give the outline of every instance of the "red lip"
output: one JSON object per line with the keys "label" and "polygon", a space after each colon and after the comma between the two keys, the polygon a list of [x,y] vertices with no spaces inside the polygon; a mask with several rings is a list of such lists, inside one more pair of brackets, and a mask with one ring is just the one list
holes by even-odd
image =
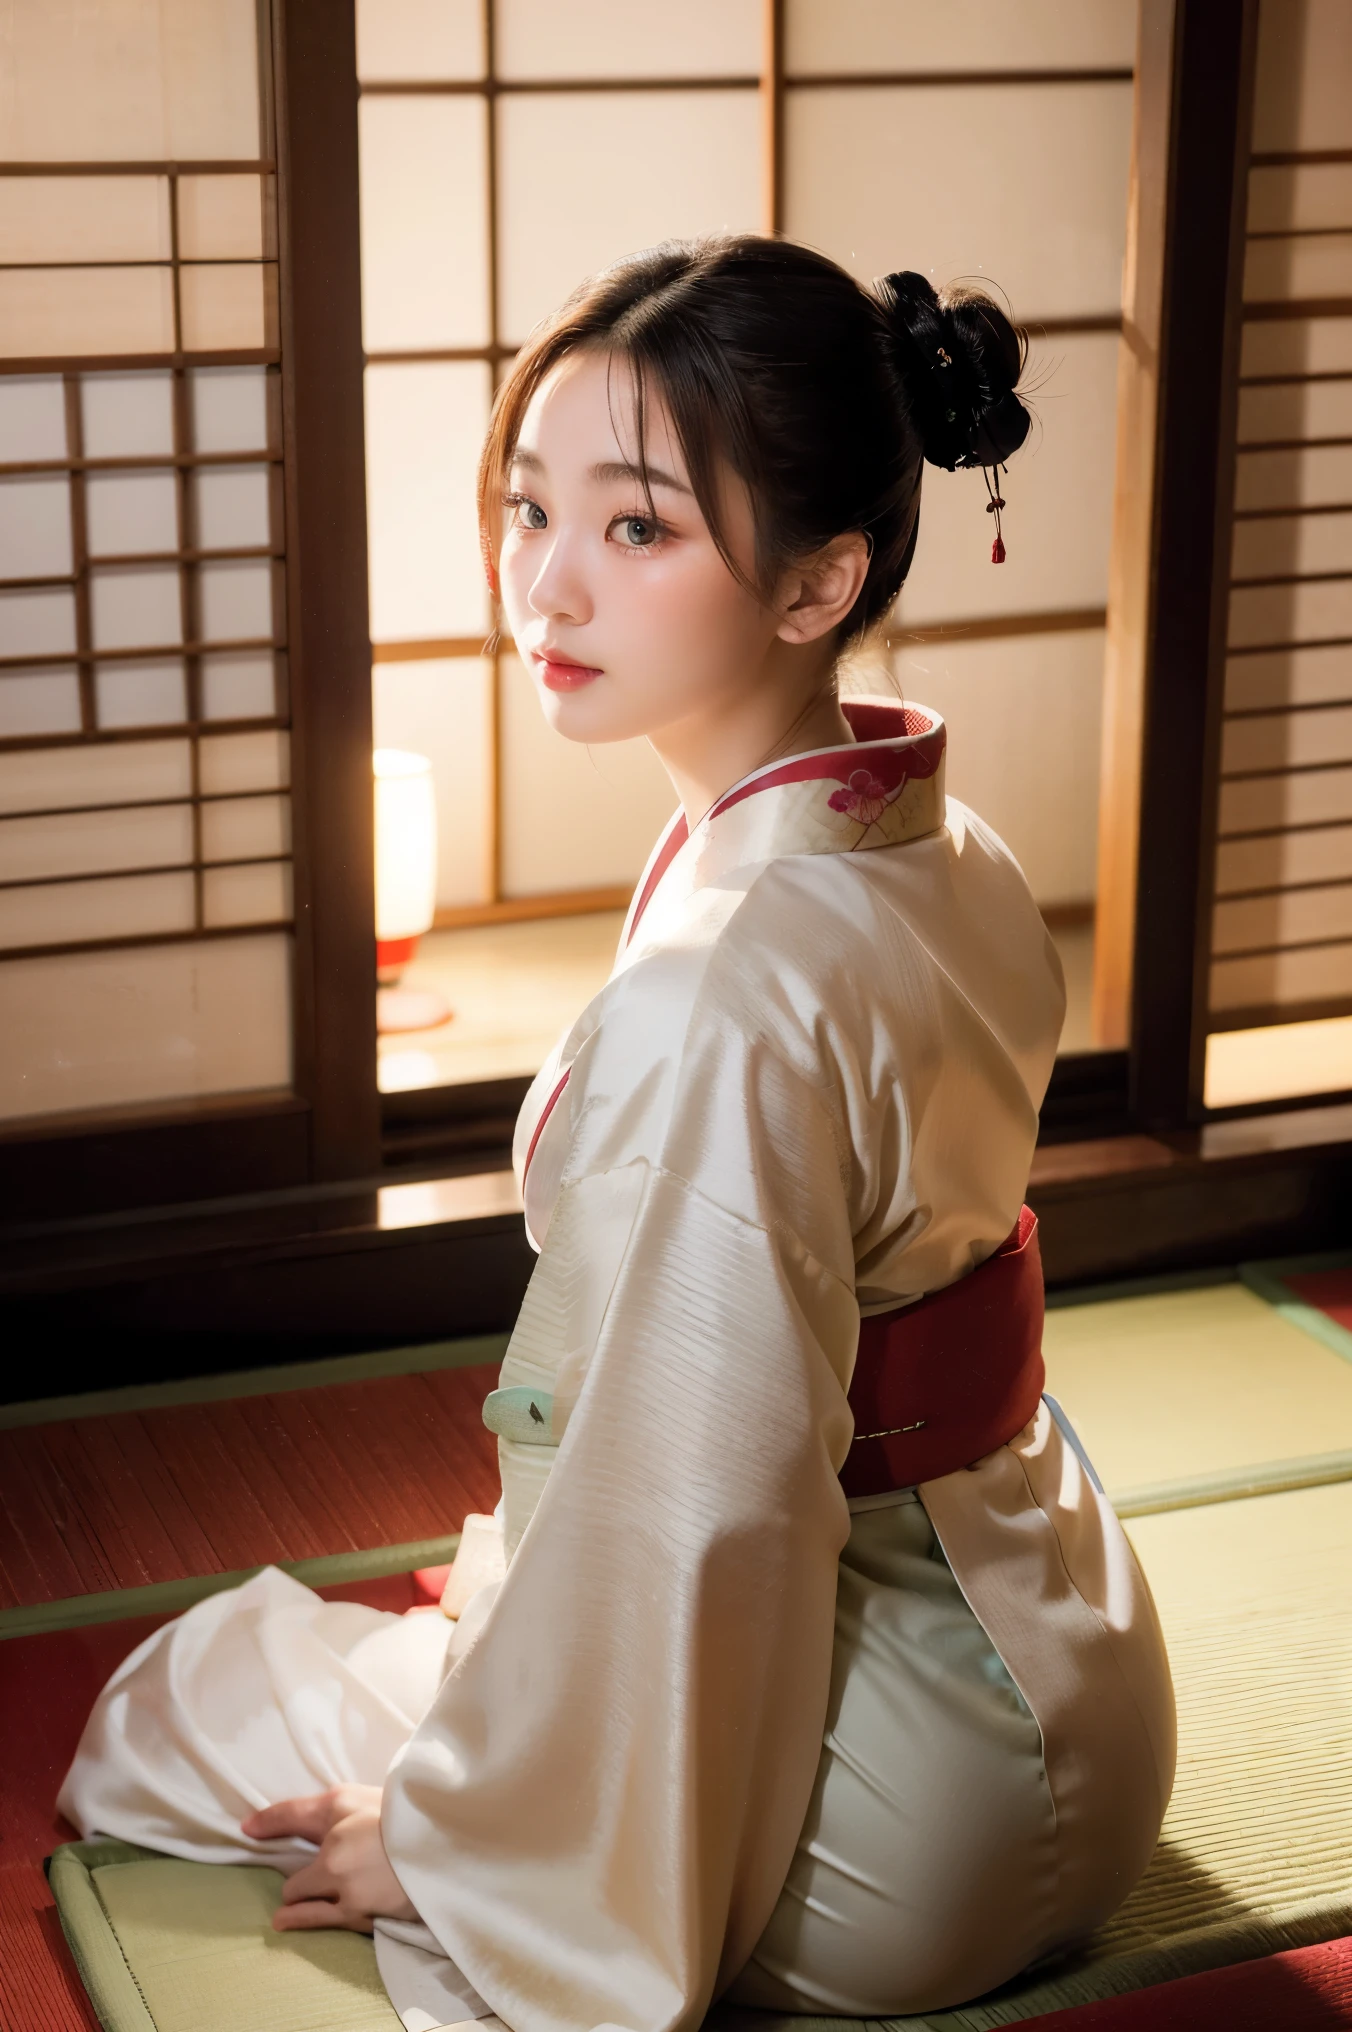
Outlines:
{"label": "red lip", "polygon": [[539,650],[531,652],[540,668],[542,680],[546,688],[556,692],[572,691],[584,687],[603,673],[599,668],[578,663],[554,651]]}

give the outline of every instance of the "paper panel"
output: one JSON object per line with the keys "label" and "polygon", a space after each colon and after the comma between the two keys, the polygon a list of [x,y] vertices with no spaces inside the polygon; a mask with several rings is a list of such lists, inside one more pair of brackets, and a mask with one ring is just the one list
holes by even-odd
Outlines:
{"label": "paper panel", "polygon": [[0,657],[69,653],[76,648],[74,593],[66,590],[0,591]]}
{"label": "paper panel", "polygon": [[360,104],[360,169],[363,329],[367,352],[482,346],[489,337],[488,299],[486,102],[478,97],[398,97],[364,98]]}
{"label": "paper panel", "polygon": [[828,253],[863,282],[902,268],[926,272],[937,286],[959,279],[999,284],[1022,319],[1119,312],[1133,92],[1129,84],[984,86],[975,102],[970,90],[955,87],[790,91],[786,97],[786,232]]}
{"label": "paper panel", "polygon": [[84,455],[89,458],[136,457],[172,454],[174,447],[171,373],[162,370],[84,374],[80,377]]}
{"label": "paper panel", "polygon": [[10,463],[28,460],[62,459],[67,455],[64,386],[59,376],[0,376],[0,461]]}
{"label": "paper panel", "polygon": [[1208,1109],[1336,1091],[1352,1083],[1352,1018],[1342,1017],[1215,1033],[1207,1039],[1204,1101]]}
{"label": "paper panel", "polygon": [[489,830],[492,786],[491,717],[492,664],[485,658],[375,664],[372,675],[375,745],[423,753],[431,759],[437,811],[438,872],[436,901],[439,907],[482,902],[492,894],[492,857]]}
{"label": "paper panel", "polygon": [[1335,318],[1251,320],[1245,324],[1242,335],[1241,372],[1247,376],[1341,372],[1352,370],[1352,316]]}
{"label": "paper panel", "polygon": [[75,746],[0,755],[0,812],[26,812],[184,798],[191,794],[191,751],[187,740],[162,740],[83,747]]}
{"label": "paper panel", "polygon": [[201,641],[206,642],[240,641],[272,637],[274,625],[272,594],[273,567],[268,559],[213,562],[199,566],[197,575]]}
{"label": "paper panel", "polygon": [[202,737],[199,746],[199,772],[201,793],[205,796],[227,795],[247,791],[267,791],[285,788],[289,782],[289,741],[284,730],[260,730],[245,733]]}
{"label": "paper panel", "polygon": [[256,174],[182,176],[178,182],[179,253],[183,260],[222,259],[258,260],[275,249],[266,243],[262,178]]}
{"label": "paper panel", "polygon": [[172,251],[167,178],[126,176],[0,177],[0,260],[6,263],[84,261],[168,261]]}
{"label": "paper panel", "polygon": [[[1238,588],[1231,592],[1229,607],[1229,647],[1327,641],[1335,637],[1352,641],[1352,578],[1341,580],[1304,582],[1286,585]],[[1352,693],[1352,650],[1344,653],[1345,689]]]}
{"label": "paper panel", "polygon": [[1231,658],[1226,669],[1225,709],[1233,712],[1289,705],[1305,706],[1346,700],[1352,693],[1352,650],[1344,643]]}
{"label": "paper panel", "polygon": [[1332,163],[1305,163],[1251,168],[1248,175],[1248,232],[1352,228],[1352,162]]}
{"label": "paper panel", "polygon": [[191,477],[195,547],[206,551],[263,546],[271,542],[270,511],[270,469],[264,465],[246,466],[215,466],[196,470]]}
{"label": "paper panel", "polygon": [[190,872],[153,875],[45,885],[34,888],[0,889],[0,948],[6,950],[186,931],[194,926],[194,883]]}
{"label": "paper panel", "polygon": [[1352,885],[1325,888],[1299,889],[1271,896],[1219,902],[1213,911],[1212,950],[1216,957],[1275,946],[1287,946],[1352,936]]}
{"label": "paper panel", "polygon": [[180,866],[193,860],[192,808],[186,804],[137,810],[92,812],[32,818],[10,818],[0,821],[0,882],[31,881],[114,870]]}
{"label": "paper panel", "polygon": [[1222,896],[1266,888],[1288,887],[1303,883],[1352,880],[1352,824],[1220,843],[1216,864],[1216,893]]}
{"label": "paper panel", "polygon": [[0,272],[0,355],[12,358],[29,357],[169,353],[174,347],[171,272],[166,268],[86,268],[17,269]]}
{"label": "paper panel", "polygon": [[660,831],[677,803],[669,780],[646,741],[633,741],[585,748],[562,739],[544,720],[529,676],[515,655],[502,663],[502,883],[505,896],[520,896],[635,883]]}
{"label": "paper panel", "polygon": [[478,458],[488,420],[490,385],[488,368],[478,362],[370,366],[366,373],[366,440],[371,629],[376,642],[474,635],[488,628],[488,600],[479,548],[474,494]]}
{"label": "paper panel", "polygon": [[6,671],[0,678],[0,739],[18,739],[41,735],[78,732],[82,723],[77,669],[72,667],[33,671]]}
{"label": "paper panel", "polygon": [[9,1042],[0,1061],[0,1118],[290,1086],[291,1076],[291,938],[284,933],[219,939],[133,950],[54,956],[0,966],[0,1030]]}
{"label": "paper panel", "polygon": [[1345,297],[1352,293],[1352,232],[1250,240],[1245,254],[1244,295],[1245,302]]}
{"label": "paper panel", "polygon": [[1214,961],[1210,971],[1210,1010],[1218,1015],[1231,1011],[1277,1007],[1297,1008],[1312,1003],[1352,999],[1352,942],[1239,959]]}
{"label": "paper panel", "polygon": [[1103,607],[1106,603],[1114,485],[1118,338],[1110,333],[1047,341],[1033,349],[1027,375],[1034,421],[1025,444],[1001,480],[1007,562],[991,566],[993,519],[986,511],[988,493],[980,472],[948,473],[928,465],[924,471],[920,530],[915,559],[897,608],[899,626],[996,614]]}
{"label": "paper panel", "polygon": [[827,74],[884,71],[902,72],[1131,67],[1135,62],[1136,0],[1078,0],[1069,8],[1062,0],[1021,0],[1017,8],[991,6],[988,0],[947,0],[939,7],[925,0],[785,0],[786,66],[791,73]]}
{"label": "paper panel", "polygon": [[361,83],[475,79],[484,75],[483,14],[482,0],[356,0],[357,71]]}
{"label": "paper panel", "polygon": [[1257,153],[1341,149],[1347,146],[1347,105],[1352,82],[1352,10],[1341,0],[1265,0],[1259,10],[1252,148]]}
{"label": "paper panel", "polygon": [[[506,96],[499,100],[500,315],[505,340],[517,343],[581,281],[621,257],[665,239],[729,230],[757,230],[761,222],[761,108],[757,92],[661,92]],[[661,175],[649,173],[648,165],[661,163]]]}
{"label": "paper panel", "polygon": [[1241,453],[1236,462],[1236,508],[1243,510],[1352,504],[1352,446],[1322,446],[1292,451],[1268,451]]}
{"label": "paper panel", "polygon": [[1220,766],[1226,775],[1250,771],[1325,765],[1352,759],[1352,706],[1340,706],[1228,721],[1223,729]]}
{"label": "paper panel", "polygon": [[1281,826],[1319,825],[1341,821],[1352,821],[1352,769],[1336,767],[1221,784],[1218,828],[1221,836]]}
{"label": "paper panel", "polygon": [[[894,652],[894,665],[902,696],[938,710],[948,723],[947,790],[994,827],[1016,855],[1040,904],[1084,902],[1096,892],[1098,784],[1104,638],[1101,630],[969,642],[942,642]],[[885,691],[886,682],[860,681],[859,689]]]}
{"label": "paper panel", "polygon": [[1294,383],[1242,388],[1240,396],[1238,435],[1240,442],[1285,441],[1352,435],[1352,380]]}
{"label": "paper panel", "polygon": [[202,715],[205,720],[245,719],[271,717],[277,711],[274,656],[270,651],[204,654],[201,664]]}
{"label": "paper panel", "polygon": [[1235,580],[1281,575],[1352,571],[1352,512],[1237,521],[1233,528],[1232,575]]}
{"label": "paper panel", "polygon": [[253,798],[238,798],[204,804],[201,809],[202,858],[206,862],[251,859],[265,856],[289,854],[291,849],[290,800],[284,796],[264,796]]}
{"label": "paper panel", "polygon": [[176,480],[172,469],[87,473],[85,484],[87,537],[90,557],[173,552],[179,548],[178,496]]}
{"label": "paper panel", "polygon": [[33,475],[0,480],[0,577],[7,579],[64,576],[72,572],[72,563],[69,483],[65,475]]}
{"label": "paper panel", "polygon": [[292,870],[287,862],[267,862],[260,865],[210,869],[205,872],[203,880],[203,922],[209,929],[232,925],[266,924],[290,920],[292,915]]}
{"label": "paper panel", "polygon": [[6,42],[7,156],[20,161],[167,160],[254,157],[259,153],[258,30],[254,0],[175,0],[171,10],[149,0],[44,0],[8,9]]}
{"label": "paper panel", "polygon": [[95,677],[97,721],[101,729],[179,724],[187,719],[187,695],[184,667],[181,658],[96,665]]}
{"label": "paper panel", "polygon": [[260,350],[277,343],[276,295],[277,272],[275,263],[224,263],[220,265],[184,265],[180,271],[180,299],[183,346],[189,352]]}
{"label": "paper panel", "polygon": [[202,452],[266,451],[271,448],[268,396],[268,370],[262,366],[194,368],[188,374],[195,450]]}
{"label": "paper panel", "polygon": [[759,0],[683,0],[679,7],[634,8],[624,0],[570,0],[566,9],[553,0],[496,0],[497,74],[503,79],[645,78],[758,75],[762,66],[762,7]]}
{"label": "paper panel", "polygon": [[183,634],[179,571],[173,564],[153,567],[104,568],[91,571],[89,578],[91,632],[95,649],[149,648],[183,642]]}

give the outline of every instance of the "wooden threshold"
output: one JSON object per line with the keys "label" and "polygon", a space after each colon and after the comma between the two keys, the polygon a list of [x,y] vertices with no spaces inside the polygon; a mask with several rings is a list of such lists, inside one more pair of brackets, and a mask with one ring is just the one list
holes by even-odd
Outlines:
{"label": "wooden threshold", "polygon": [[[478,1168],[314,1191],[300,1189],[162,1211],[148,1218],[103,1217],[26,1226],[0,1235],[0,1331],[13,1355],[2,1380],[11,1399],[148,1383],[511,1329],[534,1263],[506,1158],[479,1157]],[[1028,1200],[1040,1217],[1047,1284],[1054,1288],[1209,1267],[1336,1246],[1345,1241],[1352,1194],[1352,1104],[1253,1114],[1170,1135],[1074,1135],[1038,1149]]]}
{"label": "wooden threshold", "polygon": [[633,893],[632,885],[615,886],[502,899],[470,905],[448,906],[437,909],[433,930],[453,930],[485,925],[520,922],[627,909]]}

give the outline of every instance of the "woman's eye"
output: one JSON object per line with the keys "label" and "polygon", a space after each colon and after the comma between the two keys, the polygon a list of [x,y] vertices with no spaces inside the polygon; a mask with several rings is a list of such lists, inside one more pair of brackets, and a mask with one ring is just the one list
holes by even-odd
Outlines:
{"label": "woman's eye", "polygon": [[508,496],[507,505],[512,512],[512,518],[517,525],[531,531],[541,531],[548,527],[548,518],[544,510],[536,503],[524,496]]}
{"label": "woman's eye", "polygon": [[624,547],[640,548],[651,547],[658,541],[661,531],[661,525],[651,518],[640,516],[628,516],[617,520],[612,526],[612,531]]}

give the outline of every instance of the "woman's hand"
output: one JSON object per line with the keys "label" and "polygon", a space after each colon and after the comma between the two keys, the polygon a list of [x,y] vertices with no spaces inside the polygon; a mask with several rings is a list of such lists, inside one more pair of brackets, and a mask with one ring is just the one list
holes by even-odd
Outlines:
{"label": "woman's hand", "polygon": [[417,1915],[389,1864],[380,1831],[381,1787],[342,1784],[321,1794],[285,1800],[253,1814],[241,1823],[241,1831],[249,1838],[301,1837],[318,1845],[319,1854],[287,1879],[272,1925],[277,1931],[339,1927],[370,1934],[376,1917],[416,1919]]}

